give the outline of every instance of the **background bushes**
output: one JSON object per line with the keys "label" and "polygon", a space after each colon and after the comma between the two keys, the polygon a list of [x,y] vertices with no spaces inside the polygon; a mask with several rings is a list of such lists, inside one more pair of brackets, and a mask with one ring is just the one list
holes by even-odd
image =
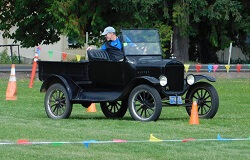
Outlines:
{"label": "background bushes", "polygon": [[7,50],[6,48],[5,51],[4,49],[1,53],[0,51],[0,64],[11,64],[11,63],[15,64],[19,63],[19,59],[17,55],[16,55],[14,51],[13,55],[11,60],[11,56],[8,55]]}

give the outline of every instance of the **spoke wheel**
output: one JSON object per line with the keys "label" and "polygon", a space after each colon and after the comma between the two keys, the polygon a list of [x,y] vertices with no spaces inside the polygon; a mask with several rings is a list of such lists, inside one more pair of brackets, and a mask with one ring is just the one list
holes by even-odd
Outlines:
{"label": "spoke wheel", "polygon": [[124,117],[125,113],[126,115],[127,107],[127,100],[123,101],[109,102],[104,102],[100,103],[101,109],[104,115],[108,118],[120,118]]}
{"label": "spoke wheel", "polygon": [[[198,113],[200,118],[213,118],[217,112],[219,104],[219,98],[217,92],[213,86],[211,84],[203,82],[200,82],[191,87],[186,95],[186,103],[191,103],[194,101],[196,101],[198,105]],[[191,106],[187,107],[186,108],[187,112],[190,116],[191,110]]]}
{"label": "spoke wheel", "polygon": [[132,118],[136,120],[143,121],[153,121],[158,119],[160,115],[162,108],[161,98],[159,94],[155,88],[145,85],[140,85],[133,89],[129,97],[129,110]]}
{"label": "spoke wheel", "polygon": [[88,108],[92,103],[93,102],[82,102],[81,104],[84,108]]}
{"label": "spoke wheel", "polygon": [[53,119],[60,119],[67,118],[70,116],[72,109],[72,105],[69,100],[67,91],[66,90],[61,84],[54,84],[50,86],[46,93],[45,98],[44,104],[45,106],[45,110],[48,116],[49,117]]}

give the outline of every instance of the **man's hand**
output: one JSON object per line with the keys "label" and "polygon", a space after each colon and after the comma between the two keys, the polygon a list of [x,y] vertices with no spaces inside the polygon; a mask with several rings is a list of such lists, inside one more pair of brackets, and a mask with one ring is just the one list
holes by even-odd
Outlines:
{"label": "man's hand", "polygon": [[87,46],[87,50],[92,50],[93,48],[89,46],[88,48]]}

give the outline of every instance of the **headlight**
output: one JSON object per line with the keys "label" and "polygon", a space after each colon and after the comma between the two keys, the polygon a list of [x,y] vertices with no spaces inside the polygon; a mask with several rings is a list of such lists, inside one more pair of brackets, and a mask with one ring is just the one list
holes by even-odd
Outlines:
{"label": "headlight", "polygon": [[164,76],[160,76],[159,78],[160,84],[161,86],[165,86],[167,83],[167,78]]}
{"label": "headlight", "polygon": [[194,75],[188,75],[186,79],[188,85],[193,85],[195,81],[195,79]]}

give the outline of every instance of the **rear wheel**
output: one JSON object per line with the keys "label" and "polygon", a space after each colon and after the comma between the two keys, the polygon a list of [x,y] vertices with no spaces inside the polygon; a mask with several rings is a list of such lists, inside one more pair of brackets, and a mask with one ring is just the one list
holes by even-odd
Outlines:
{"label": "rear wheel", "polygon": [[101,109],[104,115],[108,118],[122,118],[125,114],[126,113],[128,104],[127,105],[127,100],[123,101],[109,102],[102,102],[100,103]]}
{"label": "rear wheel", "polygon": [[[200,118],[212,118],[214,117],[218,110],[219,103],[219,99],[218,94],[216,90],[211,84],[204,82],[200,82],[196,84],[189,89],[186,95],[186,103],[191,103],[194,101],[196,101],[198,105],[198,113]],[[186,110],[189,115],[191,114],[191,106],[187,107],[186,106]]]}
{"label": "rear wheel", "polygon": [[68,94],[64,86],[58,83],[51,85],[48,89],[45,95],[45,99],[44,103],[45,109],[47,116],[53,119],[60,119],[69,118],[70,115],[72,110],[72,104],[70,103]]}
{"label": "rear wheel", "polygon": [[157,90],[154,88],[150,86],[146,85],[140,85],[135,88],[134,88],[130,94],[129,99],[128,106],[129,104],[129,110],[132,118],[136,120],[143,121],[154,121],[158,119],[160,115],[162,109],[162,105],[161,98]]}
{"label": "rear wheel", "polygon": [[91,104],[91,102],[82,102],[81,104],[84,108],[88,108]]}

